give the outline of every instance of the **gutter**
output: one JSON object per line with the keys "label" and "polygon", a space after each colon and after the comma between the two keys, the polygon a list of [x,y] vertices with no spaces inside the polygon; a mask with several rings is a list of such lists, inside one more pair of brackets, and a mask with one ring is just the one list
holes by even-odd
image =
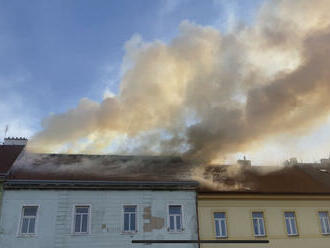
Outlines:
{"label": "gutter", "polygon": [[4,189],[76,189],[80,190],[82,189],[97,190],[108,189],[131,190],[144,190],[148,189],[157,190],[195,190],[199,185],[199,183],[195,181],[91,181],[69,180],[7,180],[4,184]]}

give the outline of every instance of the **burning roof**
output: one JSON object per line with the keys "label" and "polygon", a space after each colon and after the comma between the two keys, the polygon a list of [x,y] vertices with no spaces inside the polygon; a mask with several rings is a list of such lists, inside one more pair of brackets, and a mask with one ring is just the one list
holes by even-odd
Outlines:
{"label": "burning roof", "polygon": [[290,193],[305,194],[316,193],[323,194],[330,194],[330,167],[328,166],[321,168],[315,165],[274,166],[220,165],[216,166],[198,165],[190,161],[186,161],[179,157],[153,156],[130,156],[108,155],[62,154],[38,154],[26,152],[15,163],[8,177],[9,181],[21,180],[38,181],[65,181],[72,180],[80,184],[92,182],[106,183],[107,182],[122,182],[128,185],[133,182],[180,182],[196,180],[200,183],[199,192],[220,193],[281,193],[286,194]]}

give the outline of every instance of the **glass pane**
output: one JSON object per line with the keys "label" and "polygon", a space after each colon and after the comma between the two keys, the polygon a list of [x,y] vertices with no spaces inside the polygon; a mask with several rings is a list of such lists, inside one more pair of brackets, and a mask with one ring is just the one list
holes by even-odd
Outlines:
{"label": "glass pane", "polygon": [[225,220],[223,220],[219,223],[221,223],[221,235],[222,237],[226,237],[227,236],[226,231],[226,225]]}
{"label": "glass pane", "polygon": [[24,216],[36,216],[37,210],[38,207],[36,206],[31,206],[29,207],[24,207]]}
{"label": "glass pane", "polygon": [[292,235],[293,234],[297,234],[297,231],[295,223],[295,219],[291,219]]}
{"label": "glass pane", "polygon": [[131,220],[130,225],[130,229],[131,231],[135,231],[136,230],[135,226],[136,227],[135,223],[136,225],[135,221],[136,223],[135,214],[131,214],[131,219],[130,222]]}
{"label": "glass pane", "polygon": [[87,213],[86,215],[85,213],[83,216],[82,214],[82,228],[81,232],[87,232],[88,217]]}
{"label": "glass pane", "polygon": [[252,214],[253,218],[263,218],[263,213],[261,212],[253,212]]}
{"label": "glass pane", "polygon": [[124,212],[136,212],[136,206],[125,206],[124,208]]}
{"label": "glass pane", "polygon": [[330,231],[329,220],[327,219],[325,219],[325,232],[323,233],[330,233]]}
{"label": "glass pane", "polygon": [[30,218],[29,229],[28,228],[28,233],[35,233],[35,219],[34,218]]}
{"label": "glass pane", "polygon": [[169,213],[172,214],[181,214],[181,206],[169,206]]}
{"label": "glass pane", "polygon": [[294,217],[294,212],[285,212],[285,217]]}
{"label": "glass pane", "polygon": [[259,222],[260,231],[260,235],[265,235],[264,224],[263,220],[260,219]]}
{"label": "glass pane", "polygon": [[258,221],[255,219],[253,219],[253,221],[254,231],[255,235],[259,235],[258,225]]}
{"label": "glass pane", "polygon": [[129,231],[129,214],[124,214],[124,231]]}
{"label": "glass pane", "polygon": [[328,213],[326,212],[319,212],[319,214],[320,218],[324,217],[328,217]]}
{"label": "glass pane", "polygon": [[214,213],[214,218],[225,218],[225,213]]}
{"label": "glass pane", "polygon": [[29,220],[27,218],[23,218],[21,232],[22,234],[27,233],[28,229],[28,224]]}
{"label": "glass pane", "polygon": [[170,230],[174,230],[174,216],[170,216]]}
{"label": "glass pane", "polygon": [[220,236],[220,233],[219,222],[217,219],[215,222],[216,234],[216,236]]}
{"label": "glass pane", "polygon": [[176,228],[177,230],[181,230],[181,216],[176,216]]}
{"label": "glass pane", "polygon": [[292,234],[291,231],[289,220],[289,219],[286,218],[285,220],[288,234]]}
{"label": "glass pane", "polygon": [[80,231],[81,219],[81,215],[76,215],[75,222],[75,232],[80,232],[81,230]]}
{"label": "glass pane", "polygon": [[76,213],[88,213],[88,211],[89,207],[76,207]]}

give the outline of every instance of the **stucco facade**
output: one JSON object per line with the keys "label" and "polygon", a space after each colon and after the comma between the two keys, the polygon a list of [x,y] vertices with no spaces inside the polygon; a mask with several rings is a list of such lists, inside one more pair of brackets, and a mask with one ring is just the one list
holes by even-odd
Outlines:
{"label": "stucco facade", "polygon": [[[227,248],[241,247],[254,248],[259,247],[286,248],[284,247],[315,248],[325,248],[330,247],[330,235],[325,235],[321,234],[321,230],[320,219],[318,215],[318,211],[326,211],[330,212],[330,196],[314,195],[270,195],[236,194],[211,194],[203,193],[198,195],[198,207],[199,221],[200,239],[205,240],[212,240],[216,239],[214,213],[219,212],[226,213],[227,237],[223,239],[267,239],[271,242],[268,244],[242,244],[238,245],[232,244],[222,244],[221,247]],[[255,237],[252,219],[252,212],[263,212],[264,218],[266,236],[262,237]],[[284,216],[285,211],[291,211],[295,213],[298,232],[298,235],[288,237]],[[220,247],[220,244],[201,244],[202,248]]]}
{"label": "stucco facade", "polygon": [[[194,191],[136,190],[40,190],[9,189],[4,192],[1,225],[4,231],[0,241],[0,248],[32,248],[56,248],[113,247],[143,247],[145,244],[132,244],[131,240],[172,239],[180,239],[197,240],[196,194]],[[90,205],[90,233],[78,235],[73,233],[73,210],[75,205]],[[21,236],[19,232],[22,209],[26,205],[39,206],[36,221],[36,235]],[[135,205],[137,209],[137,232],[133,234],[123,234],[123,205]],[[170,204],[182,206],[182,212],[183,231],[175,233],[168,232],[168,208]],[[156,244],[147,247],[176,247],[185,248],[198,246],[192,244],[164,245]]]}

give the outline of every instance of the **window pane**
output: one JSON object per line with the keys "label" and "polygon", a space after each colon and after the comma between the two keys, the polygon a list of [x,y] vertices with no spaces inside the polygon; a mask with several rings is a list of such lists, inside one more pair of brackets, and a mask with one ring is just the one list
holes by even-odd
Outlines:
{"label": "window pane", "polygon": [[31,206],[29,207],[24,207],[24,216],[36,216],[37,210],[38,207],[36,206]]}
{"label": "window pane", "polygon": [[214,218],[225,218],[225,213],[214,213]]}
{"label": "window pane", "polygon": [[263,218],[263,213],[261,212],[253,212],[252,214],[253,218]]}
{"label": "window pane", "polygon": [[254,233],[257,235],[259,235],[258,224],[258,223],[257,219],[253,219]]}
{"label": "window pane", "polygon": [[76,213],[88,213],[88,211],[89,207],[76,207]]}
{"label": "window pane", "polygon": [[136,206],[125,206],[124,208],[124,212],[136,212]]}
{"label": "window pane", "polygon": [[297,234],[296,225],[295,223],[295,219],[291,219],[292,235],[293,234]]}
{"label": "window pane", "polygon": [[260,227],[260,231],[259,235],[265,235],[264,224],[263,220],[261,218],[259,221],[260,226],[259,229]]}
{"label": "window pane", "polygon": [[86,215],[85,213],[83,216],[82,214],[82,228],[81,232],[87,232],[88,217],[87,213]]}
{"label": "window pane", "polygon": [[294,212],[285,212],[285,217],[295,217]]}
{"label": "window pane", "polygon": [[136,230],[135,226],[136,227],[135,223],[136,221],[135,216],[136,218],[135,214],[131,214],[131,217],[130,222],[131,220],[130,225],[130,231],[135,231]]}
{"label": "window pane", "polygon": [[28,229],[28,224],[29,220],[27,218],[23,218],[22,225],[21,233],[23,233],[21,234],[27,233]]}
{"label": "window pane", "polygon": [[35,233],[35,218],[30,218],[29,229],[28,228],[28,233]]}
{"label": "window pane", "polygon": [[181,214],[181,206],[169,206],[169,213],[172,214]]}
{"label": "window pane", "polygon": [[289,220],[286,218],[285,220],[288,234],[292,234],[291,231]]}
{"label": "window pane", "polygon": [[215,220],[216,235],[216,236],[220,236],[220,227],[219,229],[220,224],[218,220]]}
{"label": "window pane", "polygon": [[124,214],[124,231],[129,231],[129,214]]}
{"label": "window pane", "polygon": [[170,230],[174,230],[174,216],[170,216]]}
{"label": "window pane", "polygon": [[76,215],[75,222],[75,232],[81,232],[80,228],[81,222],[81,215],[77,214],[79,215]]}
{"label": "window pane", "polygon": [[181,216],[179,215],[180,216],[176,216],[176,228],[177,230],[181,230]]}
{"label": "window pane", "polygon": [[227,236],[226,231],[226,225],[225,220],[223,220],[219,223],[221,223],[221,235],[222,237],[226,237]]}

